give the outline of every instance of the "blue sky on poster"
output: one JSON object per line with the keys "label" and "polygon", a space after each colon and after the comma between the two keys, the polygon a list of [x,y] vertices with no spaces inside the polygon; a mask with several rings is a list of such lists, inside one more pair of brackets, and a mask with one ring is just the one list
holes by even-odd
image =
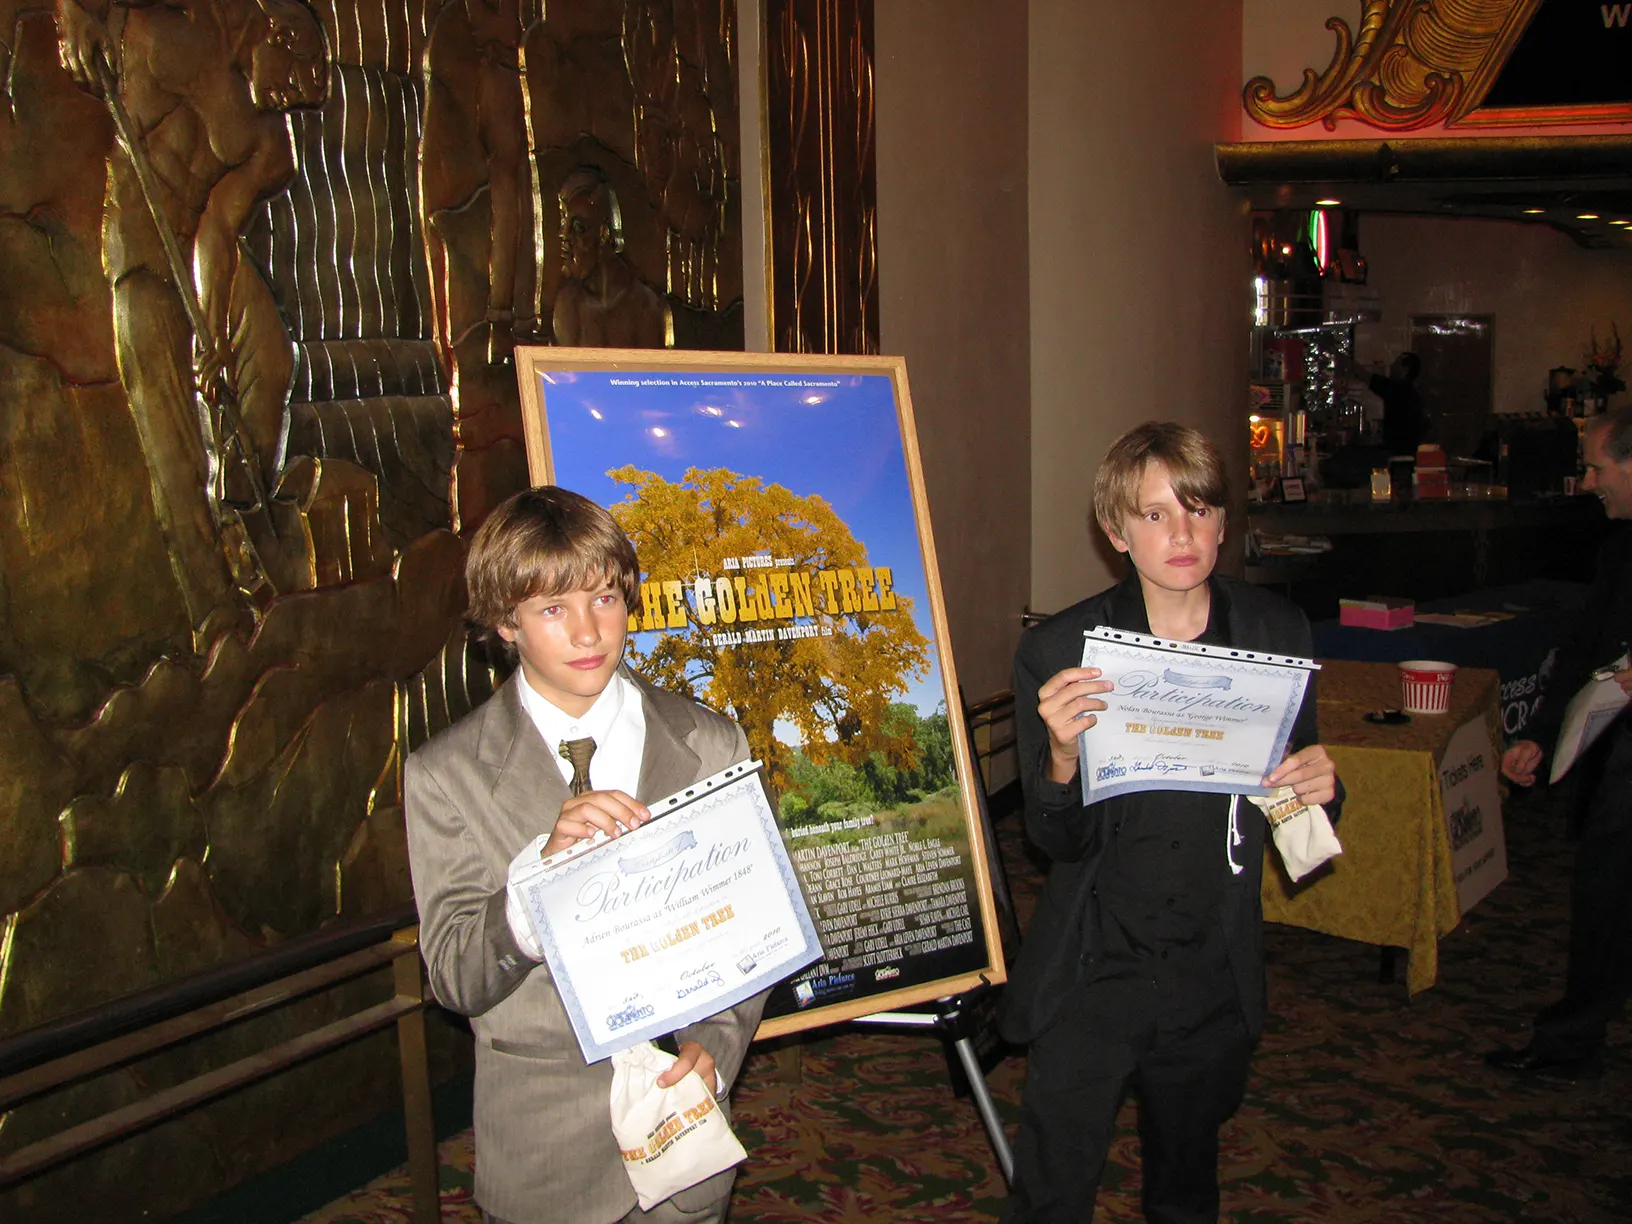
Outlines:
{"label": "blue sky on poster", "polygon": [[[669,369],[660,371],[539,371],[539,379],[556,483],[609,506],[626,499],[629,489],[609,479],[605,472],[628,463],[677,482],[688,467],[724,468],[827,500],[866,550],[871,564],[892,566],[897,592],[912,598],[914,623],[926,638],[935,641],[922,558],[918,549],[910,492],[889,376]],[[933,657],[927,674],[912,681],[905,698],[927,715],[945,700],[939,668]]]}

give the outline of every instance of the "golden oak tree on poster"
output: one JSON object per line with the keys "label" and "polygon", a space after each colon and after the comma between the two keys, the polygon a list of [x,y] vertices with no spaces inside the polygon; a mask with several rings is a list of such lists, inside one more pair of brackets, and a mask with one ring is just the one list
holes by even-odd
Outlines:
{"label": "golden oak tree on poster", "polygon": [[[876,752],[897,767],[914,767],[919,746],[887,717],[891,701],[928,668],[928,641],[913,622],[910,599],[899,595],[894,611],[833,613],[817,607],[816,620],[832,626],[832,635],[738,645],[718,645],[719,626],[703,626],[690,606],[686,628],[659,632],[647,650],[630,643],[631,665],[655,682],[688,694],[729,715],[743,727],[755,755],[766,761],[774,787],[785,788],[793,750],[774,736],[777,723],[796,727],[802,752],[816,765],[839,761],[858,766]],[[628,464],[607,474],[632,493],[610,509],[634,544],[644,572],[655,579],[722,575],[726,559],[770,554],[798,571],[868,566],[867,551],[825,499],[817,495],[799,496],[784,487],[725,469],[688,468],[678,483]]]}

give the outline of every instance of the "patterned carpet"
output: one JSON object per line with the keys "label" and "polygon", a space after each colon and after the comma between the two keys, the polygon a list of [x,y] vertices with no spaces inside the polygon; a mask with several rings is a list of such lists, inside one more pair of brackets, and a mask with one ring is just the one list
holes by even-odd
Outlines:
{"label": "patterned carpet", "polygon": [[[1553,995],[1561,976],[1569,855],[1559,803],[1540,794],[1511,798],[1506,812],[1511,877],[1442,943],[1439,985],[1408,1003],[1403,982],[1379,983],[1377,949],[1285,927],[1269,927],[1271,1016],[1244,1106],[1223,1134],[1224,1219],[1265,1224],[1323,1221],[1375,1224],[1507,1224],[1517,1220],[1605,1224],[1632,1220],[1632,1057],[1626,1024],[1614,1026],[1605,1078],[1578,1086],[1510,1081],[1483,1067],[1481,1054],[1496,1043],[1522,1043],[1530,1014]],[[739,1133],[751,1154],[734,1194],[732,1224],[988,1221],[1002,1205],[1003,1185],[973,1104],[952,1096],[941,1044],[923,1033],[847,1027],[805,1041],[798,1083],[783,1082],[770,1052],[752,1054],[736,1096]],[[399,1170],[307,1217],[308,1224],[392,1224],[409,1221],[405,1171]],[[1138,1145],[1129,1104],[1105,1176],[1098,1219],[1138,1221]],[[473,1158],[468,1131],[442,1145],[445,1221],[480,1221],[470,1193]],[[999,827],[1012,887],[1024,914],[1040,880],[1010,817]],[[1012,1126],[1025,1067],[1017,1053],[990,1075],[991,1089]]]}

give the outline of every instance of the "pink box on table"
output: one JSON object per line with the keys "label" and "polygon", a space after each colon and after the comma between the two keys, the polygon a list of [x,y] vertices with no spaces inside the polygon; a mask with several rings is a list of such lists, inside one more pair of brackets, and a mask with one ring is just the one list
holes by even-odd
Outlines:
{"label": "pink box on table", "polygon": [[1385,630],[1409,627],[1414,624],[1415,601],[1391,597],[1372,597],[1365,599],[1340,599],[1340,625]]}

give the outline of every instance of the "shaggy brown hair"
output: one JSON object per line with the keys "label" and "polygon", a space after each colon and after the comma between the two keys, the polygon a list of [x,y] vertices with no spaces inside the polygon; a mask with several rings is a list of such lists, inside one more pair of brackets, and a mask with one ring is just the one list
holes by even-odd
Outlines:
{"label": "shaggy brown hair", "polygon": [[1098,467],[1094,488],[1094,512],[1101,529],[1121,540],[1123,520],[1139,514],[1138,493],[1148,465],[1154,461],[1165,468],[1179,502],[1192,511],[1207,507],[1222,510],[1228,495],[1222,459],[1215,445],[1194,428],[1175,422],[1148,421],[1126,432],[1111,447]]}
{"label": "shaggy brown hair", "polygon": [[514,627],[516,607],[529,598],[595,588],[605,581],[619,588],[631,613],[639,610],[639,568],[633,545],[607,510],[577,493],[554,486],[541,486],[513,495],[493,511],[474,535],[465,565],[469,597],[468,619],[490,641],[497,640],[498,626]]}

